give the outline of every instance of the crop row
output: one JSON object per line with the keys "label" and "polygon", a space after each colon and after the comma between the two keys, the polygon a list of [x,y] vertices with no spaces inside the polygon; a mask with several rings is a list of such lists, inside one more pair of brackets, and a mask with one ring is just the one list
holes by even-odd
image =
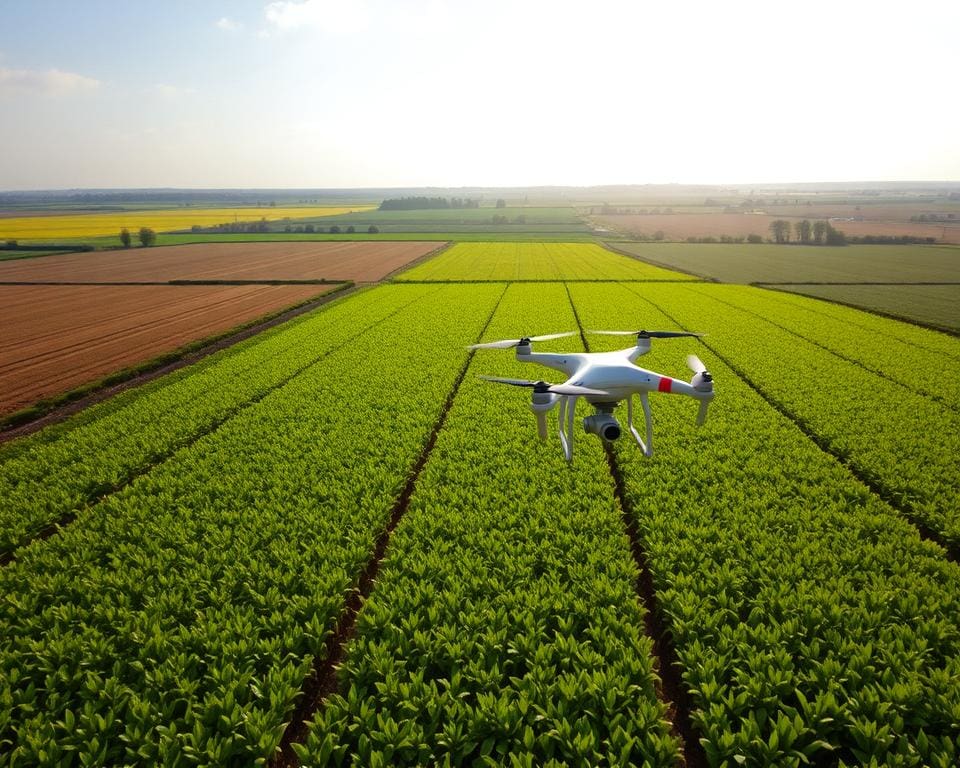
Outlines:
{"label": "crop row", "polygon": [[[657,598],[694,705],[692,717],[711,765],[857,764],[952,767],[960,758],[960,571],[936,545],[921,539],[914,528],[773,408],[705,346],[697,351],[714,375],[718,393],[704,427],[694,428],[696,405],[683,398],[653,397],[656,454],[647,460],[631,444],[618,444],[616,453],[654,581]],[[770,350],[774,344],[731,318],[732,311],[678,287],[570,286],[582,322],[588,327],[673,327],[676,316],[688,330],[708,331],[711,346],[738,358],[741,349]],[[640,362],[646,366],[679,375],[687,347],[664,341]],[[592,348],[609,350],[617,342],[591,336]],[[645,296],[670,311],[663,314]]]}
{"label": "crop row", "polygon": [[914,338],[938,346],[937,351],[897,338],[905,323],[879,316],[871,328],[856,324],[856,315],[848,322],[840,319],[828,320],[817,311],[822,302],[804,297],[789,297],[788,293],[765,291],[743,286],[711,285],[691,288],[726,304],[749,312],[860,365],[869,370],[899,383],[909,390],[928,395],[954,409],[960,409],[960,377],[950,375],[945,365],[960,362],[960,340],[931,330],[914,327]]}
{"label": "crop row", "polygon": [[819,300],[788,291],[777,291],[777,296],[786,303],[805,308],[819,316],[841,321],[844,325],[863,330],[872,331],[884,337],[896,340],[921,349],[942,354],[945,359],[956,362],[960,361],[957,338],[941,332],[931,330],[911,323],[903,322],[832,302]]}
{"label": "crop row", "polygon": [[41,529],[60,520],[115,489],[205,433],[353,337],[435,290],[411,286],[369,291],[256,336],[185,369],[84,411],[80,416],[23,440],[6,445],[0,455],[0,496],[6,501],[0,510],[0,553],[7,553]]}
{"label": "crop row", "polygon": [[803,426],[907,514],[936,533],[945,542],[955,547],[960,543],[960,462],[960,417],[956,410],[875,374],[746,311],[725,304],[706,291],[682,287],[649,286],[641,294],[683,326],[706,332],[705,342]]}
{"label": "crop row", "polygon": [[464,346],[478,338],[504,287],[449,287],[430,293],[332,353],[119,492],[83,512],[58,535],[20,551],[18,559],[0,573],[0,763],[251,765],[273,755],[304,679],[371,555],[408,473],[424,445],[466,357]]}
{"label": "crop row", "polygon": [[[573,468],[563,460],[552,418],[550,443],[539,442],[527,391],[482,382],[478,373],[538,378],[546,370],[518,364],[510,351],[477,352],[403,518],[393,535],[375,588],[358,617],[357,632],[340,671],[340,694],[332,697],[313,722],[307,743],[297,749],[305,765],[676,765],[678,747],[657,697],[650,639],[643,633],[644,610],[635,588],[638,576],[602,449],[596,439],[580,444]],[[577,327],[563,286],[513,286],[508,290],[485,337],[492,339]],[[545,349],[581,348],[579,340],[569,338],[541,346]]]}
{"label": "crop row", "polygon": [[498,243],[457,243],[437,256],[399,275],[398,280],[420,281],[577,280],[696,280],[690,276],[650,265],[613,252],[593,243],[536,243],[502,242]]}

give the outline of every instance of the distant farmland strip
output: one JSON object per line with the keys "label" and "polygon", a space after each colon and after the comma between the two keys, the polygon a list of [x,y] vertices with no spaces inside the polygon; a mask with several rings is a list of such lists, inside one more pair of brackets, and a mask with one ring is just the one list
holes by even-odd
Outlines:
{"label": "distant farmland strip", "polygon": [[730,283],[817,282],[894,282],[901,283],[924,282],[960,282],[960,249],[949,246],[911,245],[853,245],[845,247],[757,244],[737,244],[636,243],[616,242],[618,250],[628,250],[653,263]]}
{"label": "distant farmland strip", "polygon": [[0,556],[53,523],[58,522],[121,487],[179,449],[191,443],[339,347],[439,289],[431,286],[385,287],[356,296],[255,337],[167,377],[94,406],[66,422],[0,448],[0,494],[6,502],[0,508]]}
{"label": "distant farmland strip", "polygon": [[960,454],[960,417],[956,410],[911,391],[834,355],[747,312],[723,304],[702,291],[680,286],[644,286],[638,293],[686,327],[708,333],[703,342],[751,379],[760,390],[852,467],[888,499],[955,549],[960,545],[960,466],[955,457]]}
{"label": "distant farmland strip", "polygon": [[0,324],[5,329],[0,346],[0,414],[6,414],[136,364],[141,363],[269,313],[307,300],[328,291],[330,286],[202,286],[128,286],[118,287],[0,286]]}
{"label": "distant farmland strip", "polygon": [[458,243],[439,255],[397,276],[398,281],[409,281],[588,280],[691,280],[695,278],[649,265],[614,252],[592,243],[505,243]]}
{"label": "distant farmland strip", "polygon": [[324,359],[118,494],[85,512],[61,534],[23,551],[20,559],[0,571],[0,703],[0,743],[16,764],[43,762],[250,765],[273,755],[303,680],[371,553],[409,470],[423,446],[466,356],[465,345],[476,340],[502,293],[503,285],[436,290]]}
{"label": "distant farmland strip", "polygon": [[[304,765],[677,765],[678,743],[671,734],[665,705],[658,701],[650,638],[643,634],[643,609],[634,587],[637,578],[602,449],[596,441],[583,441],[575,467],[567,467],[557,444],[538,441],[527,392],[478,381],[477,373],[527,377],[534,369],[516,363],[511,352],[477,352],[404,517],[393,536],[373,592],[359,615],[357,632],[340,672],[340,690],[314,720],[307,743],[298,749]],[[511,286],[486,334],[487,340],[515,336],[521,328],[551,333],[576,326],[563,286]],[[578,340],[564,339],[543,349],[579,348]]]}
{"label": "distant farmland strip", "polygon": [[299,242],[295,243],[216,243],[82,253],[0,263],[0,282],[88,282],[92,283],[137,282],[166,282],[176,280],[352,280],[360,282],[375,281],[440,247],[436,242],[390,242],[386,243],[334,242]]}
{"label": "distant farmland strip", "polygon": [[128,228],[134,237],[141,227],[148,227],[158,231],[188,229],[194,225],[205,226],[242,221],[258,221],[264,218],[269,221],[286,218],[300,218],[337,215],[372,208],[371,206],[331,207],[314,207],[221,208],[171,209],[79,214],[63,214],[0,218],[0,239],[57,240],[64,238],[109,235],[118,235],[122,228]]}
{"label": "distant farmland strip", "polygon": [[[655,590],[694,701],[693,718],[711,765],[887,764],[951,766],[958,760],[957,714],[960,703],[960,567],[945,560],[941,549],[920,539],[916,530],[758,395],[701,343],[693,346],[713,373],[719,391],[704,428],[694,427],[696,405],[683,398],[651,397],[656,423],[656,454],[649,460],[624,440],[615,449],[653,577]],[[678,287],[570,285],[584,326],[673,328],[678,315],[686,328],[710,333],[706,340],[740,357],[739,330],[715,340],[716,329],[726,320],[718,306]],[[641,363],[680,376],[687,343],[661,342]],[[787,347],[755,335],[747,340],[759,352]],[[594,350],[617,348],[623,340],[589,337]],[[643,300],[648,294],[666,312]]]}

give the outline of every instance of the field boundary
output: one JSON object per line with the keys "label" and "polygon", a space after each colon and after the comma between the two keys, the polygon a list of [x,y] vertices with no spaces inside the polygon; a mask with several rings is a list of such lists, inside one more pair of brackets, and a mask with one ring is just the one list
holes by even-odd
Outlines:
{"label": "field boundary", "polygon": [[880,286],[960,286],[960,282],[956,281],[902,281],[898,282],[884,281],[770,281],[766,282],[753,282],[748,284],[755,286],[779,286],[783,285],[818,286],[845,286],[849,285]]}
{"label": "field boundary", "polygon": [[46,400],[42,400],[26,408],[12,413],[0,419],[0,443],[23,437],[52,424],[58,423],[86,408],[131,388],[140,386],[162,376],[199,361],[219,351],[334,300],[354,293],[359,289],[353,282],[343,282],[332,290],[307,300],[234,327],[222,333],[198,340],[142,363],[124,369]]}
{"label": "field boundary", "polygon": [[[430,456],[458,392],[477,350],[470,350],[443,404],[439,415],[390,513],[387,526],[377,538],[374,550],[360,576],[357,586],[350,591],[333,632],[327,635],[324,655],[315,657],[312,671],[303,683],[300,699],[285,730],[276,754],[269,764],[272,768],[291,768],[301,765],[293,748],[293,743],[302,743],[308,732],[309,723],[330,696],[338,690],[337,670],[342,660],[348,644],[355,634],[358,615],[375,586],[374,582],[394,531],[406,512],[420,475]],[[477,338],[478,342],[482,340],[509,287],[509,282],[504,287]]]}
{"label": "field boundary", "polygon": [[[714,277],[707,276],[650,259],[641,257],[639,255],[617,247],[606,241],[602,241],[601,245],[611,251],[635,260],[654,266],[671,271],[689,275],[697,278],[701,281],[718,283],[723,282]],[[631,242],[640,242],[638,241],[628,241]]]}
{"label": "field boundary", "polygon": [[15,549],[0,554],[0,568],[17,559],[15,550],[48,538],[76,519],[81,512],[99,503],[110,496],[121,491],[137,479],[165,463],[182,450],[187,449],[205,437],[215,432],[221,427],[242,412],[256,405],[268,396],[281,388],[313,366],[351,343],[362,335],[395,316],[415,302],[415,300],[403,305],[346,339],[340,344],[325,351],[317,357],[302,365],[264,391],[237,405],[220,417],[189,437],[186,442],[178,442],[167,451],[154,457],[152,461],[133,471],[119,482],[90,498],[79,508],[50,523],[33,535],[20,542]]}
{"label": "field boundary", "polygon": [[[610,473],[614,483],[614,495],[621,511],[621,521],[629,541],[631,554],[640,574],[635,589],[638,598],[644,607],[644,627],[646,635],[651,639],[659,678],[657,689],[658,697],[667,708],[672,734],[682,746],[682,763],[689,768],[704,768],[708,765],[705,753],[694,730],[691,717],[691,701],[683,685],[677,655],[667,625],[663,620],[653,584],[653,578],[639,532],[635,511],[627,496],[624,478],[610,443],[604,442],[603,447]],[[590,348],[574,301],[567,286],[567,294],[584,349],[589,352]]]}
{"label": "field boundary", "polygon": [[[525,284],[557,284],[578,283],[599,283],[604,284],[625,283],[686,284],[711,281],[703,280],[667,279],[639,279],[591,278],[569,279],[556,278],[552,279],[511,278],[505,281],[512,284],[516,283]],[[435,280],[420,280],[394,279],[389,282],[396,284],[408,284],[412,285],[423,284],[482,284],[489,284],[506,282],[502,279],[489,278],[491,279],[457,279]]]}
{"label": "field boundary", "polygon": [[411,269],[439,255],[453,246],[453,241],[446,241],[441,243],[438,247],[432,249],[427,253],[402,266],[391,271],[382,276],[380,282],[388,282],[393,280],[393,277]]}
{"label": "field boundary", "polygon": [[167,281],[13,281],[0,281],[0,286],[57,286],[61,287],[86,286],[118,287],[135,286],[248,286],[265,285],[273,286],[292,285],[343,285],[355,282],[350,280],[333,280],[321,278],[317,279],[210,279],[206,280],[198,279],[175,279]]}

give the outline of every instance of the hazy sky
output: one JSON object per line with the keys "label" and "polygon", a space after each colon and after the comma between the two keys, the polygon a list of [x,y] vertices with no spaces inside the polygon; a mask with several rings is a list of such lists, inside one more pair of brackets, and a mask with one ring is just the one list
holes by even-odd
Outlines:
{"label": "hazy sky", "polygon": [[960,104],[955,87],[960,67],[960,0],[709,1],[412,0],[0,0],[0,189],[91,187],[313,187],[510,185],[960,179]]}

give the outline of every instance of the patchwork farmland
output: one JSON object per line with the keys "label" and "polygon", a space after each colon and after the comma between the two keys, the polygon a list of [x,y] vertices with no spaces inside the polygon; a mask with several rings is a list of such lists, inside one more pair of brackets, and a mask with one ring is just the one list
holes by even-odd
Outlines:
{"label": "patchwork farmland", "polygon": [[[958,493],[960,338],[810,298],[741,285],[716,285],[589,244],[456,244],[383,284],[346,296],[26,437],[0,445],[0,590],[0,758],[5,764],[336,765],[826,765],[955,766],[960,758],[960,505]],[[541,443],[524,392],[483,382],[478,376],[539,377],[507,351],[467,351],[470,344],[531,334],[578,331],[537,349],[603,351],[627,344],[586,330],[644,328],[696,330],[704,337],[656,341],[642,365],[687,380],[684,357],[695,352],[714,374],[718,394],[703,428],[694,426],[696,406],[687,399],[653,395],[656,454],[646,459],[626,437],[608,447],[579,433],[576,461],[566,464],[555,436]],[[155,279],[177,279],[182,263],[143,264]],[[317,276],[306,257],[287,263],[288,275]],[[252,256],[238,259],[233,277],[262,272]],[[408,263],[427,253],[434,243],[404,253]],[[94,260],[87,275],[109,277]]]}
{"label": "patchwork farmland", "polygon": [[313,299],[354,282],[373,282],[437,249],[444,244],[405,242],[401,243],[263,243],[195,245],[139,250],[65,254],[0,263],[0,322],[5,332],[0,344],[0,417],[22,411],[40,400],[72,394],[120,371],[176,355],[179,350]]}

